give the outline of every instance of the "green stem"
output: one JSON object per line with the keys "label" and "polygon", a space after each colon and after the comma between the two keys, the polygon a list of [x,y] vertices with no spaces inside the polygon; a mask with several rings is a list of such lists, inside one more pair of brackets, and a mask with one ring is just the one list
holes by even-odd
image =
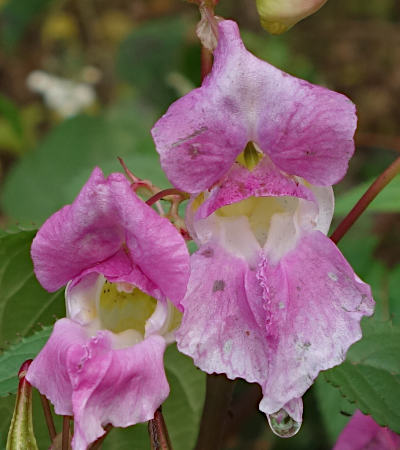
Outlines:
{"label": "green stem", "polygon": [[224,426],[227,418],[233,392],[235,381],[229,380],[224,374],[218,375],[207,375],[206,396],[196,448],[196,450],[219,450],[222,446],[224,434]]}
{"label": "green stem", "polygon": [[394,177],[400,173],[400,156],[374,181],[374,182],[338,226],[331,236],[332,241],[337,244],[347,232],[354,223],[361,215],[373,200]]}

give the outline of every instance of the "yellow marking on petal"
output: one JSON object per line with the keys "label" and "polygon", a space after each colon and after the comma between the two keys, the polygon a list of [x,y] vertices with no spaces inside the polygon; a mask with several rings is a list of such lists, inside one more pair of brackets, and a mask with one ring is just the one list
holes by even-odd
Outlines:
{"label": "yellow marking on petal", "polygon": [[254,143],[250,141],[246,146],[242,153],[237,156],[236,161],[250,171],[254,169],[258,164],[263,157],[264,156],[261,152],[257,150]]}
{"label": "yellow marking on petal", "polygon": [[249,222],[252,230],[258,242],[259,242],[262,247],[266,242],[271,221],[273,215],[285,212],[285,209],[281,205],[279,201],[276,197],[259,197],[254,199],[254,208],[249,218]]}
{"label": "yellow marking on petal", "polygon": [[201,205],[204,201],[204,193],[202,192],[196,197],[192,203],[191,207],[195,213],[197,210]]}
{"label": "yellow marking on petal", "polygon": [[270,225],[271,219],[274,214],[284,213],[286,209],[284,206],[284,200],[286,197],[251,197],[244,200],[222,207],[216,211],[216,214],[221,217],[236,217],[243,216],[247,217],[251,228],[257,240],[262,246],[265,244]]}
{"label": "yellow marking on petal", "polygon": [[172,315],[170,325],[168,329],[169,333],[170,332],[176,329],[180,326],[183,314],[174,306],[171,307],[172,311],[170,314]]}
{"label": "yellow marking on petal", "polygon": [[250,198],[228,205],[222,207],[217,210],[216,214],[222,217],[232,217],[245,216],[250,217],[251,214],[256,204],[256,197],[250,197]]}
{"label": "yellow marking on petal", "polygon": [[118,289],[118,284],[114,283],[110,283],[106,281],[101,292],[99,306],[99,317],[103,327],[115,333],[119,333],[129,329],[137,330],[144,336],[146,322],[153,313],[156,307],[157,301],[152,297],[137,288],[133,288],[132,292],[128,292]]}

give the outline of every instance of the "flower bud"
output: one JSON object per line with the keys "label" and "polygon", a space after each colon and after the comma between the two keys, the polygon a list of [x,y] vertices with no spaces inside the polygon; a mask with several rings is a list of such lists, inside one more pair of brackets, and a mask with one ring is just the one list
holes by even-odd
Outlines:
{"label": "flower bud", "polygon": [[272,34],[280,34],[286,31],[299,21],[312,14],[318,10],[327,0],[256,0],[257,9],[260,16],[261,24],[264,28]]}
{"label": "flower bud", "polygon": [[6,448],[8,450],[38,450],[38,449],[33,429],[32,414],[32,388],[29,382],[25,378],[26,373],[32,361],[33,360],[27,360],[22,365],[19,372],[19,383],[15,407],[13,416],[9,430]]}

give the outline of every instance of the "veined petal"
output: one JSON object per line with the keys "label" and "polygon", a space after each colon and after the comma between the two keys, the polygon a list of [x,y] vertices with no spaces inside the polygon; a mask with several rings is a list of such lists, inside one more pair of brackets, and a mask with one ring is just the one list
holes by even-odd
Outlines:
{"label": "veined petal", "polygon": [[246,50],[240,37],[236,22],[226,20],[219,23],[219,38],[211,74],[205,80],[202,86],[171,105],[167,112],[156,124],[152,132],[163,168],[171,182],[178,187],[192,193],[197,193],[209,188],[226,174],[236,158],[250,141],[256,143],[261,150],[270,157],[277,167],[289,174],[300,176],[317,185],[332,185],[341,179],[347,170],[348,162],[354,151],[353,137],[356,125],[355,107],[345,96],[293,77],[260,60]]}
{"label": "veined petal", "polygon": [[154,412],[169,395],[169,387],[166,378],[163,365],[163,356],[165,348],[165,340],[159,336],[152,336],[128,348],[113,350],[113,334],[107,331],[98,332],[97,337],[90,340],[85,347],[75,347],[74,352],[70,354],[68,361],[68,368],[73,389],[72,399],[75,423],[73,443],[75,450],[86,449],[87,445],[95,440],[104,433],[103,426],[109,423],[117,427],[125,427],[149,420],[154,417]]}
{"label": "veined petal", "polygon": [[189,258],[184,240],[168,220],[159,216],[133,192],[127,179],[121,174],[115,173],[105,178],[100,169],[96,168],[72,205],[66,206],[48,219],[39,231],[33,242],[31,252],[37,278],[47,290],[54,291],[71,280],[80,278],[84,274],[95,272],[102,273],[113,281],[122,281],[134,283],[152,296],[156,287],[173,302],[178,305],[185,292],[189,268]]}
{"label": "veined petal", "polygon": [[268,355],[269,351],[263,319],[265,315],[262,303],[253,300],[259,298],[262,293],[255,277],[255,271],[251,272],[246,261],[229,254],[217,245],[208,244],[201,247],[192,257],[192,270],[187,293],[183,301],[184,312],[182,322],[176,336],[179,350],[193,358],[196,365],[208,373],[226,373],[229,378],[243,377],[250,382],[261,382],[268,374]]}
{"label": "veined petal", "polygon": [[116,209],[111,197],[111,193],[100,169],[96,168],[72,205],[67,205],[50,217],[39,230],[32,244],[31,252],[36,276],[44,288],[50,291],[55,291],[80,274],[83,270],[109,258],[119,250],[124,239],[124,231],[122,227],[115,225]]}
{"label": "veined petal", "polygon": [[210,195],[199,208],[196,214],[196,218],[205,218],[219,208],[252,197],[261,197],[272,196],[276,197],[285,196],[289,196],[314,201],[314,196],[311,190],[292,177],[290,177],[283,173],[267,158],[263,158],[257,166],[251,172],[236,162],[228,173],[218,185],[212,189]]}
{"label": "veined petal", "polygon": [[50,339],[29,368],[27,380],[54,403],[56,413],[62,415],[74,415],[74,433],[73,446],[74,450],[86,450],[87,446],[105,433],[103,427],[109,423],[117,427],[125,427],[152,419],[155,411],[168,396],[169,388],[165,375],[163,364],[163,356],[165,348],[165,340],[159,336],[152,336],[128,348],[116,349],[118,338],[109,331],[99,331],[96,337],[90,338],[83,327],[68,318],[57,321]]}
{"label": "veined petal", "polygon": [[47,343],[33,361],[26,376],[27,380],[53,403],[56,414],[61,415],[73,415],[72,397],[72,389],[69,372],[67,368],[67,362],[69,357],[69,353],[75,346],[80,347],[85,345],[89,338],[84,328],[69,319],[61,319],[56,322],[52,333]]}
{"label": "veined petal", "polygon": [[272,263],[266,258],[259,264],[258,277],[264,288],[263,296],[265,308],[270,313],[267,328],[269,351],[269,374],[263,387],[264,397],[260,404],[260,409],[268,414],[276,412],[292,399],[300,398],[313,382],[320,371],[328,369],[342,362],[349,347],[361,337],[360,319],[364,316],[372,315],[374,303],[369,287],[358,278],[335,245],[318,230],[302,234],[295,248],[286,254],[277,262]]}

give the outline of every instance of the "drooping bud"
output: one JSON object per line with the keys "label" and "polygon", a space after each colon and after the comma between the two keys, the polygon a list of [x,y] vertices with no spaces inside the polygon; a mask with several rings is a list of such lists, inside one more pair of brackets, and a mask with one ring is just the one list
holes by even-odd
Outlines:
{"label": "drooping bud", "polygon": [[34,434],[32,419],[32,388],[29,382],[24,378],[32,361],[33,360],[27,360],[22,365],[18,373],[19,379],[19,384],[14,412],[11,423],[8,435],[6,450],[38,450],[38,448]]}
{"label": "drooping bud", "polygon": [[256,0],[258,12],[260,16],[261,24],[264,28],[272,34],[280,34],[286,31],[301,20],[317,11],[327,0]]}

